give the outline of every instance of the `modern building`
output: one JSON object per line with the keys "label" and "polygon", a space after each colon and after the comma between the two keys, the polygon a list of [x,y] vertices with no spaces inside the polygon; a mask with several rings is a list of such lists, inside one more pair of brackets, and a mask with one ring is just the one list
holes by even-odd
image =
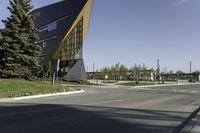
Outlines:
{"label": "modern building", "polygon": [[43,66],[47,66],[51,63],[51,68],[53,72],[56,72],[63,76],[67,79],[72,80],[83,80],[87,78],[83,60],[83,40],[86,38],[88,31],[92,6],[92,0],[63,0],[63,1],[53,4],[40,8],[36,9],[30,13],[35,15],[35,24],[39,31],[39,41],[36,43],[42,47],[42,58],[41,63]]}

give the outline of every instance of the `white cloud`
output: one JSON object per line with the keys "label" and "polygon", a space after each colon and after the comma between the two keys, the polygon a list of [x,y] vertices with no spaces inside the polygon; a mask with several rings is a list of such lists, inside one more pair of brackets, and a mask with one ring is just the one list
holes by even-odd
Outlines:
{"label": "white cloud", "polygon": [[173,5],[177,6],[175,5],[180,5],[185,4],[193,0],[177,0],[173,2]]}

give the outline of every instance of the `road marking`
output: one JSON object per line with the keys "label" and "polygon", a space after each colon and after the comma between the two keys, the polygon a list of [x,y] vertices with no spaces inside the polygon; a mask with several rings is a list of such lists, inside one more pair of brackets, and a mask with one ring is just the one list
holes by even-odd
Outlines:
{"label": "road marking", "polygon": [[192,93],[197,93],[199,91],[189,91]]}
{"label": "road marking", "polygon": [[186,92],[188,90],[179,90],[179,92]]}

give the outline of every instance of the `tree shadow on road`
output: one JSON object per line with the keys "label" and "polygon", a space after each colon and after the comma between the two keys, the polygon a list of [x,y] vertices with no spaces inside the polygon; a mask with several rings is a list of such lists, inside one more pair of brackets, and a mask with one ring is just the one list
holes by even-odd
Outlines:
{"label": "tree shadow on road", "polygon": [[0,132],[5,133],[171,133],[178,125],[188,117],[189,113],[185,112],[176,112],[153,110],[126,109],[124,108],[100,107],[94,106],[65,105],[35,104],[0,104]]}

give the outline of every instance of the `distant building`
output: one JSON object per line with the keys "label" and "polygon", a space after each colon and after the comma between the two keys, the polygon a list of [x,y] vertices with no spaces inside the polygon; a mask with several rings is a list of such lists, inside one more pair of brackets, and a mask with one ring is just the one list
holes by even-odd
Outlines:
{"label": "distant building", "polygon": [[[145,70],[140,70],[139,75],[135,74],[134,74],[130,71],[127,72],[127,75],[120,79],[121,75],[116,76],[119,77],[116,79],[116,77],[115,75],[110,72],[110,75],[108,75],[108,78],[111,80],[137,80],[138,79],[142,81],[157,81],[156,77],[157,73],[158,72],[153,69],[149,69]],[[180,80],[187,81],[191,80],[194,81],[200,81],[200,73],[195,73],[189,74],[191,73],[175,74],[166,74],[162,73],[161,72],[159,80],[170,81],[182,81]],[[102,72],[87,72],[87,75],[88,79],[105,79],[105,74]]]}
{"label": "distant building", "polygon": [[190,81],[188,80],[196,81],[200,81],[200,74],[198,73],[191,73],[193,74],[187,73],[183,73],[181,74],[167,74],[161,75],[162,79],[165,80],[169,81],[178,80],[185,80]]}
{"label": "distant building", "polygon": [[141,81],[142,80],[149,81],[154,81],[155,80],[155,76],[156,74],[154,69],[149,69],[147,70],[142,70],[140,76]]}
{"label": "distant building", "polygon": [[82,56],[83,56],[83,41],[87,35],[90,19],[91,10],[92,6],[92,0],[63,0],[63,1],[53,4],[40,8],[34,10],[30,13],[36,15],[35,24],[37,28],[38,26],[39,32],[39,41],[36,43],[42,47],[42,57],[41,64],[46,67],[50,62],[52,65],[52,71],[57,72],[59,71],[59,74],[70,80],[86,80],[86,73]]}
{"label": "distant building", "polygon": [[[115,76],[117,75],[112,74],[107,77],[111,80],[116,80],[116,78],[117,77],[118,77],[117,79],[120,80],[135,80],[139,78],[139,80],[148,81],[154,81],[155,79],[155,73],[154,69],[149,69],[147,70],[141,70],[139,73],[139,75],[132,74],[132,72],[130,71],[127,72],[127,75],[122,77],[121,75]],[[101,72],[87,72],[87,75],[88,79],[105,79],[105,75]]]}

